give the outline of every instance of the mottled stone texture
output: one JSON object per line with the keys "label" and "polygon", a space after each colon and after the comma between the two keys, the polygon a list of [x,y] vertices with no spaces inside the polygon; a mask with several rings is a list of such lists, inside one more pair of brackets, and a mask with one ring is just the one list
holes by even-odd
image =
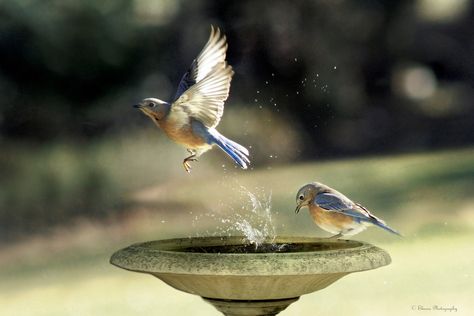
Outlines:
{"label": "mottled stone texture", "polygon": [[[279,245],[293,245],[294,251],[288,246],[288,251],[255,253],[234,253],[224,250],[247,243],[244,237],[235,236],[231,237],[207,237],[161,240],[136,244],[118,251],[112,256],[110,263],[127,270],[152,274],[174,288],[204,297],[209,303],[215,301],[219,310],[238,307],[239,313],[247,311],[251,314],[234,314],[238,315],[258,315],[252,313],[254,307],[258,309],[256,305],[246,306],[257,302],[267,309],[274,305],[270,300],[281,301],[290,300],[286,306],[302,295],[322,289],[350,273],[373,269],[389,264],[391,260],[389,255],[383,250],[367,243],[347,240],[335,240],[301,237],[279,237],[267,242]],[[208,253],[207,249],[217,249],[224,249],[222,253]],[[270,305],[263,304],[262,301],[269,301]],[[226,315],[235,315],[227,311]]]}

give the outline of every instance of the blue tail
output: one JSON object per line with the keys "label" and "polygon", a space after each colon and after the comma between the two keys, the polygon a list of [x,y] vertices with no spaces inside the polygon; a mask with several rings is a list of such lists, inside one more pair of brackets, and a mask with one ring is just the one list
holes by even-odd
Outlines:
{"label": "blue tail", "polygon": [[393,229],[387,225],[381,220],[375,217],[373,221],[371,221],[371,223],[383,229],[399,236],[402,236],[399,232]]}
{"label": "blue tail", "polygon": [[230,140],[222,135],[214,129],[208,131],[212,137],[213,142],[217,145],[228,155],[243,169],[247,169],[248,165],[250,161],[248,157],[250,152],[244,147],[237,143]]}
{"label": "blue tail", "polygon": [[362,205],[358,203],[355,203],[356,207],[357,207],[364,211],[364,216],[361,216],[362,214],[363,213],[355,212],[356,215],[357,213],[359,216],[355,216],[353,215],[354,213],[351,212],[352,214],[346,214],[346,215],[350,215],[358,219],[358,221],[368,222],[396,235],[401,236],[402,236],[399,232],[395,230],[390,227],[381,219],[370,213],[370,211]]}

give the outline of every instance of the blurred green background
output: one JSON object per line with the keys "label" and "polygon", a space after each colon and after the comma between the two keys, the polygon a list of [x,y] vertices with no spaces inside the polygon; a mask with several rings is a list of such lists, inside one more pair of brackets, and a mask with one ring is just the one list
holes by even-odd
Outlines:
{"label": "blurred green background", "polygon": [[[161,315],[218,315],[212,308],[193,296],[177,292],[150,277],[123,272],[107,264],[112,252],[131,243],[150,239],[240,233],[226,220],[245,217],[249,201],[241,194],[241,186],[263,198],[272,195],[272,218],[277,235],[327,236],[303,213],[294,217],[294,196],[301,185],[316,179],[336,188],[362,203],[405,235],[401,239],[374,228],[354,237],[378,245],[391,252],[393,263],[384,269],[349,276],[323,291],[305,296],[281,315],[347,314],[360,315],[418,315],[418,306],[456,306],[458,315],[473,315],[474,306],[468,295],[474,293],[474,278],[470,269],[474,263],[474,58],[474,2],[466,0],[364,1],[191,1],[153,0],[76,1],[2,0],[0,8],[0,315]],[[181,77],[208,38],[211,24],[221,27],[229,39],[228,60],[235,70],[230,95],[219,131],[251,149],[252,169],[241,171],[218,149],[204,154],[189,176],[181,167],[186,151],[171,142],[145,117],[130,106],[145,97],[171,98]],[[261,218],[248,218],[259,228]]]}

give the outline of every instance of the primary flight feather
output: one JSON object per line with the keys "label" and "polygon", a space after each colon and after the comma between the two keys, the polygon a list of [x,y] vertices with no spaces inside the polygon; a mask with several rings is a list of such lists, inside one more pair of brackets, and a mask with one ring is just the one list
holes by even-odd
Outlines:
{"label": "primary flight feather", "polygon": [[162,129],[169,138],[175,142],[184,146],[191,155],[183,159],[183,165],[187,173],[191,171],[190,161],[196,161],[199,156],[216,145],[232,158],[241,168],[246,169],[250,163],[248,150],[241,145],[225,137],[215,129],[219,123],[224,111],[224,103],[229,95],[230,83],[234,73],[231,66],[227,64],[226,59],[227,44],[226,38],[219,29],[211,26],[211,33],[209,39],[200,53],[192,63],[190,68],[183,76],[180,82],[176,93],[171,103],[155,98],[147,98],[134,106],[152,119],[155,124]]}

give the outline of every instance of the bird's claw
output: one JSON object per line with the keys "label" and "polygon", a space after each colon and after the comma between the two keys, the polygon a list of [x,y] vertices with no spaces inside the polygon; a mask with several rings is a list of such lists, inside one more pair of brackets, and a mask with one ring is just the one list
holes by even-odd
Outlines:
{"label": "bird's claw", "polygon": [[183,166],[186,172],[190,173],[192,168],[191,169],[191,164],[190,166],[189,162],[185,161],[183,162]]}
{"label": "bird's claw", "polygon": [[192,169],[190,162],[192,161],[195,162],[193,161],[197,161],[199,160],[193,157],[187,157],[187,158],[183,160],[183,166],[186,172],[190,173]]}
{"label": "bird's claw", "polygon": [[338,233],[338,234],[328,237],[327,238],[327,239],[332,240],[336,239],[336,240],[344,236],[343,235],[342,233]]}

